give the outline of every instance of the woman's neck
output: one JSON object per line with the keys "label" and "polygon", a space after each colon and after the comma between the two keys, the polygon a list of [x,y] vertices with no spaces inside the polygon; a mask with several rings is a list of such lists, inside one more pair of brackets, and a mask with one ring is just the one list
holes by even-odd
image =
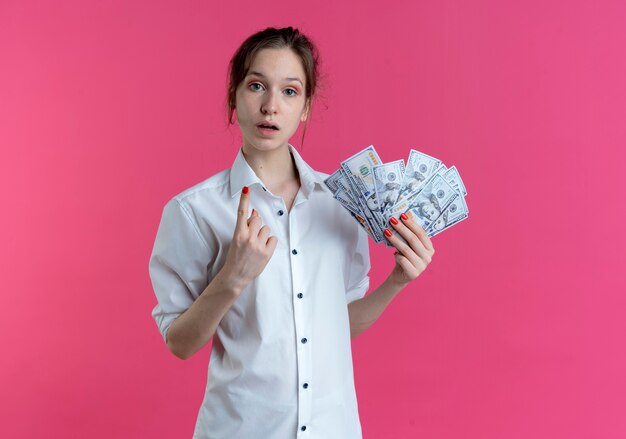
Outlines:
{"label": "woman's neck", "polygon": [[272,151],[261,151],[255,150],[251,153],[243,150],[243,154],[246,161],[267,188],[274,193],[280,193],[287,187],[292,186],[295,182],[299,187],[299,177],[297,168],[287,145]]}

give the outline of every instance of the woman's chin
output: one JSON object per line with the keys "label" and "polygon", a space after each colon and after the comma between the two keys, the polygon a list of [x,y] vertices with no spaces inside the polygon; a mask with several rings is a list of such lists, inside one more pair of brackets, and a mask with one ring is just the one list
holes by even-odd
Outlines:
{"label": "woman's chin", "polygon": [[258,152],[269,152],[282,149],[288,147],[288,142],[282,139],[255,139],[251,142],[244,142],[243,147],[245,153],[252,154]]}

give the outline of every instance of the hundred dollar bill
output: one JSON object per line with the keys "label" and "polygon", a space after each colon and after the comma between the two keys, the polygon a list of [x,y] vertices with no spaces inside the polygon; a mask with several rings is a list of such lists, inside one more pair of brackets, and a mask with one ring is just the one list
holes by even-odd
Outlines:
{"label": "hundred dollar bill", "polygon": [[383,240],[383,231],[385,227],[385,222],[380,211],[379,204],[376,196],[375,187],[372,170],[373,166],[380,165],[382,163],[373,145],[371,145],[341,163],[341,167],[344,171],[348,178],[348,181],[352,189],[353,197],[370,223],[374,232],[380,238],[376,242]]}
{"label": "hundred dollar bill", "polygon": [[464,219],[468,218],[468,208],[463,196],[457,196],[444,210],[440,216],[434,221],[426,231],[429,237],[432,237],[456,224]]}
{"label": "hundred dollar bill", "polygon": [[361,194],[357,191],[348,174],[341,168],[341,176],[336,181],[338,189],[334,196],[338,200],[355,215],[364,220],[359,222],[368,226],[366,228],[376,243],[383,241],[383,233],[373,215],[368,208],[366,201]]}
{"label": "hundred dollar bill", "polygon": [[385,229],[388,225],[383,216],[380,209],[377,197],[375,192],[366,198],[359,198],[359,202],[362,209],[366,216],[371,219],[372,226],[378,230],[380,238],[384,239],[383,233]]}
{"label": "hundred dollar bill", "polygon": [[353,204],[358,206],[358,193],[353,189],[353,185],[349,181],[350,179],[347,173],[340,167],[340,178],[337,179],[337,184],[345,193],[349,197]]}
{"label": "hundred dollar bill", "polygon": [[350,178],[350,182],[354,184],[356,189],[366,198],[373,193],[375,188],[372,171],[372,167],[382,163],[373,145],[371,145],[341,163],[341,167]]}
{"label": "hundred dollar bill", "polygon": [[367,207],[374,215],[379,209],[378,201],[375,195],[375,186],[372,168],[382,163],[373,145],[371,145],[343,162],[342,161],[341,166],[345,173],[352,188],[353,195],[356,199],[361,198]]}
{"label": "hundred dollar bill", "polygon": [[352,198],[344,188],[349,187],[347,183],[346,176],[341,168],[325,179],[324,182],[333,194],[334,198],[338,200],[343,207],[347,209],[350,213],[375,241],[376,240],[376,236],[373,232],[371,227],[368,222],[364,217],[364,214]]}
{"label": "hundred dollar bill", "polygon": [[331,191],[336,199],[340,201],[342,205],[354,213],[362,216],[363,214],[358,207],[357,202],[351,193],[352,191],[350,186],[347,180],[347,176],[344,171],[340,168],[324,180],[324,182]]}
{"label": "hundred dollar bill", "polygon": [[467,196],[467,191],[458,172],[457,168],[453,165],[443,173],[445,179],[459,192],[464,196]]}
{"label": "hundred dollar bill", "polygon": [[403,160],[399,160],[384,164],[372,167],[374,177],[376,197],[378,201],[380,211],[384,219],[388,219],[392,208],[398,196],[400,190],[405,168]]}
{"label": "hundred dollar bill", "polygon": [[417,196],[413,197],[407,201],[403,201],[395,206],[393,212],[394,217],[404,213],[410,218],[414,218],[417,223],[425,230],[438,218],[445,209],[456,197],[460,196],[448,182],[440,174],[436,174],[430,179],[429,179]]}
{"label": "hundred dollar bill", "polygon": [[341,169],[339,169],[327,177],[324,181],[324,182],[334,195],[337,191],[339,188],[338,181],[341,177],[342,179]]}
{"label": "hundred dollar bill", "polygon": [[[390,217],[400,215],[403,211],[402,209],[406,207],[409,203],[417,197],[424,188],[428,186],[436,175],[439,175],[443,177],[443,169],[444,165],[442,163],[432,174],[418,185],[414,186],[414,190],[411,192],[405,191],[405,193],[399,196],[396,202],[392,208]],[[404,186],[401,191],[405,190]]]}
{"label": "hundred dollar bill", "polygon": [[[367,206],[367,201],[356,187],[355,183],[352,180],[351,176],[342,169],[341,169],[341,177],[337,179],[337,185],[339,186],[339,190],[338,194],[343,197],[344,201],[350,201],[352,206],[360,217],[364,218],[369,227],[368,228],[372,233],[372,237],[378,244],[383,238],[383,230],[380,229],[379,223]],[[336,194],[334,198],[338,198]]]}
{"label": "hundred dollar bill", "polygon": [[442,164],[441,160],[435,158],[431,156],[411,148],[408,158],[400,192],[397,199],[394,204],[400,203],[418,192],[421,186],[426,182],[428,178],[432,176]]}
{"label": "hundred dollar bill", "polygon": [[392,216],[396,214],[396,206],[404,204],[411,204],[416,197],[420,195],[421,191],[429,185],[434,178],[438,175],[445,179],[444,175],[448,168],[442,163],[441,163],[432,174],[413,191],[414,192],[406,193],[403,197],[399,197],[396,203],[392,209]]}
{"label": "hundred dollar bill", "polygon": [[343,189],[339,188],[333,197],[336,199],[348,210],[358,215],[363,216],[363,214],[357,205],[355,205],[348,195]]}
{"label": "hundred dollar bill", "polygon": [[359,208],[370,227],[372,231],[374,242],[378,243],[384,240],[383,230],[385,229],[380,226],[380,221],[375,218],[375,213],[370,210],[365,199],[361,197],[357,197],[356,201]]}

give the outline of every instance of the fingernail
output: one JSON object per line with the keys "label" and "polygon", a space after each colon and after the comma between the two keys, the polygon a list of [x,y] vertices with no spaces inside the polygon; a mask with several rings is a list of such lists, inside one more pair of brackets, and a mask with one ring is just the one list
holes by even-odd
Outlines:
{"label": "fingernail", "polygon": [[255,210],[253,207],[251,214],[252,216],[254,214]]}
{"label": "fingernail", "polygon": [[395,225],[398,224],[398,220],[394,217],[391,217],[390,220],[391,224]]}
{"label": "fingernail", "polygon": [[402,213],[401,216],[402,219],[405,220],[405,221],[409,219],[407,215],[404,213]]}
{"label": "fingernail", "polygon": [[387,229],[386,228],[384,232],[385,236],[390,237],[392,236],[392,234],[391,230]]}
{"label": "fingernail", "polygon": [[244,186],[242,190],[243,193],[246,194],[248,193],[249,189],[247,186]]}

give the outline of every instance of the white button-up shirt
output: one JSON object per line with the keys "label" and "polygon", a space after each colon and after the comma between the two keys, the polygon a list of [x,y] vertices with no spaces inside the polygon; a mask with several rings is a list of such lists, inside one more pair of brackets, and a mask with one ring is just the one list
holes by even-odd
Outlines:
{"label": "white button-up shirt", "polygon": [[348,303],[364,296],[369,286],[369,267],[368,234],[336,200],[322,181],[329,175],[312,169],[289,144],[300,177],[301,187],[289,213],[282,198],[271,193],[247,163],[240,148],[233,166],[184,191],[169,201],[164,208],[149,265],[149,271],[158,303],[152,313],[164,340],[172,322],[194,302],[223,266],[234,231],[241,190],[244,185],[250,187],[250,212],[253,207],[278,239],[277,247],[263,272],[247,286],[220,322],[213,339],[206,390],[193,437],[200,439],[279,439],[294,438],[327,439],[353,439],[362,438],[353,374]]}

